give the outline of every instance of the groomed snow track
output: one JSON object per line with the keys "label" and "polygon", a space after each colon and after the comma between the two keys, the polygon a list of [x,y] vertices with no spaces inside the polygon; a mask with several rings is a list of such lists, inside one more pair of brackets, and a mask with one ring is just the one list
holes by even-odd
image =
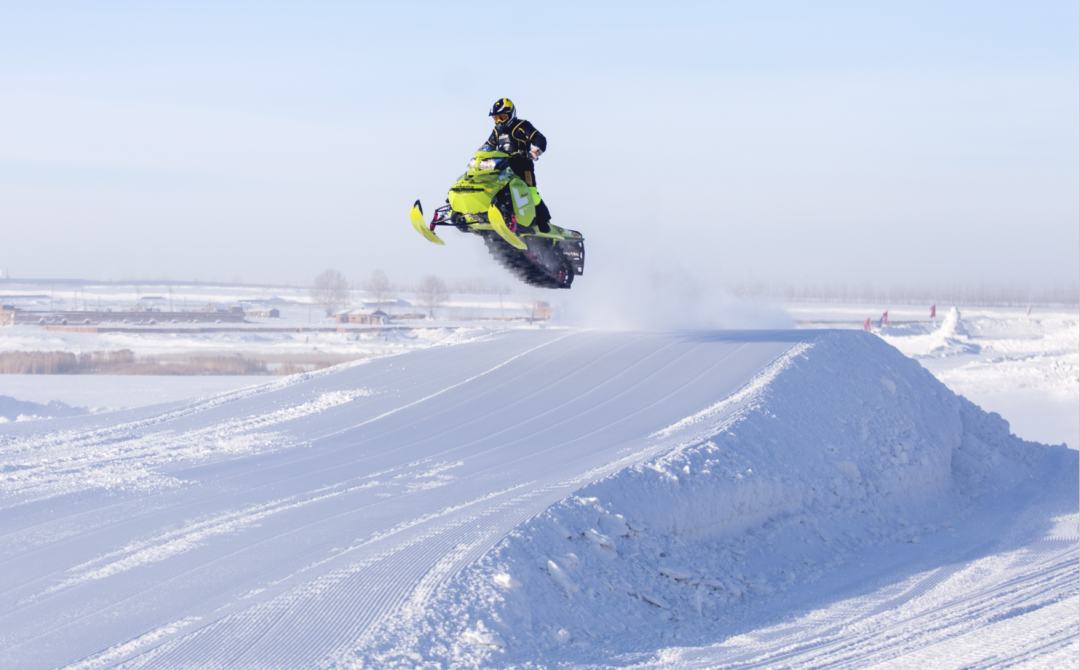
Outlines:
{"label": "groomed snow track", "polygon": [[[666,334],[526,330],[480,334],[472,340],[313,373],[207,399],[114,414],[0,426],[3,473],[0,537],[0,667],[9,669],[126,667],[273,668],[369,667],[364,645],[377,643],[376,633],[408,607],[422,610],[443,587],[523,525],[576,492],[683,444],[705,417],[712,423],[741,409],[750,396],[737,393],[773,363],[833,334],[804,331]],[[574,655],[561,654],[558,665],[575,665]],[[1056,563],[1076,559],[1056,552]]]}
{"label": "groomed snow track", "polygon": [[[45,426],[5,425],[6,464],[61,441],[72,445],[72,468],[86,453],[101,452],[115,473],[129,453],[173,479],[147,484],[148,491],[99,491],[73,480],[70,492],[52,488],[47,474],[10,493],[4,514],[0,667],[56,668],[106,652],[104,666],[159,647],[158,667],[307,667],[350,643],[424,584],[436,583],[481,554],[511,528],[649,447],[648,435],[733,392],[802,336],[788,333],[712,341],[660,336],[532,331],[451,347],[439,347],[312,376],[302,383],[259,388],[193,404],[62,423],[64,432],[36,433]],[[250,434],[275,432],[245,455],[196,466],[183,462],[185,434],[229,433],[239,420],[251,423]],[[270,426],[274,414],[332,394],[364,392],[364,396]],[[159,451],[145,445],[158,435]]]}

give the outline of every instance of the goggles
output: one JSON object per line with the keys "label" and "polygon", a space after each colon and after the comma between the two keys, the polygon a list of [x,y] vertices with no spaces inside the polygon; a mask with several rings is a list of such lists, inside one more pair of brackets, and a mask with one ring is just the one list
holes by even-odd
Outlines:
{"label": "goggles", "polygon": [[506,123],[510,118],[510,114],[503,113],[501,114],[497,114],[493,115],[493,120],[497,123]]}

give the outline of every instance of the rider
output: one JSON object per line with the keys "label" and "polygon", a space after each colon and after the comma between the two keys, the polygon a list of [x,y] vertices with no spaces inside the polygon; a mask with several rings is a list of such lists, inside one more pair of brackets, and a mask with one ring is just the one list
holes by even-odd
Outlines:
{"label": "rider", "polygon": [[[493,118],[495,128],[480,150],[496,150],[511,154],[510,165],[516,175],[523,180],[534,194],[536,193],[536,181],[534,171],[534,163],[547,148],[546,138],[529,121],[517,118],[515,105],[507,98],[500,98],[491,108],[489,116]],[[542,199],[536,207],[535,223],[541,232],[549,232],[550,212]]]}

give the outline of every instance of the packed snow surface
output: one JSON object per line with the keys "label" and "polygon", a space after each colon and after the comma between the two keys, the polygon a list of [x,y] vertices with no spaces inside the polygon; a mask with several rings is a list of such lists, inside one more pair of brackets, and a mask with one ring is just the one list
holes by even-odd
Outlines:
{"label": "packed snow surface", "polygon": [[206,398],[132,410],[0,425],[0,666],[5,668],[714,667],[996,666],[1075,667],[1078,650],[1078,452],[1019,440],[1003,419],[954,394],[920,365],[874,335],[849,331],[702,332],[671,334],[550,329],[475,333],[397,356],[348,364]]}
{"label": "packed snow surface", "polygon": [[39,403],[24,401],[8,396],[0,395],[0,423],[66,416],[73,416],[88,413],[85,408],[72,407],[59,401],[50,401],[46,403]]}

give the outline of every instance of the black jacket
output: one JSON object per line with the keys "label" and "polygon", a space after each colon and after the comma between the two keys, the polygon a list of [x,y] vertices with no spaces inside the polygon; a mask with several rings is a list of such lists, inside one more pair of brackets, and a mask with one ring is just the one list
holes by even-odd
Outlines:
{"label": "black jacket", "polygon": [[497,129],[493,130],[484,145],[492,149],[499,149],[500,144],[510,144],[508,153],[528,152],[530,145],[534,145],[546,152],[546,139],[528,120],[515,120],[509,128],[501,132]]}
{"label": "black jacket", "polygon": [[495,128],[481,149],[497,150],[516,155],[511,160],[511,166],[518,175],[530,186],[536,186],[533,163],[528,154],[531,145],[535,145],[542,151],[546,151],[546,138],[529,122],[523,119],[512,122],[508,128],[502,131]]}

